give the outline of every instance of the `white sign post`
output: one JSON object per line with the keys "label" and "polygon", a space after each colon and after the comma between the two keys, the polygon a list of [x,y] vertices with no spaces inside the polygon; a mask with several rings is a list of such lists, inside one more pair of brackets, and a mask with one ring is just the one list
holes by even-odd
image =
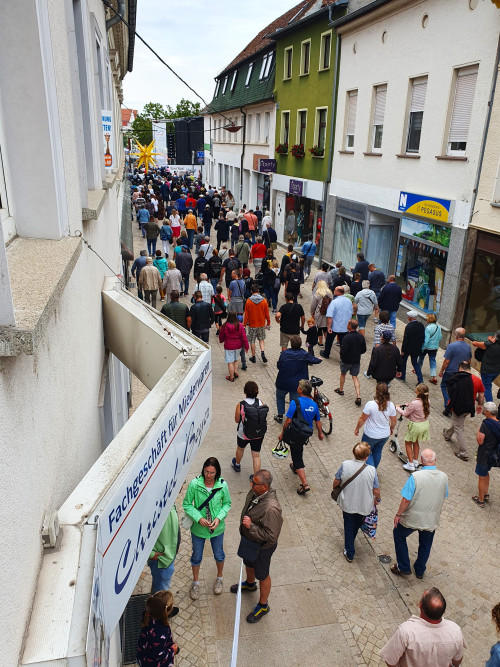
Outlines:
{"label": "white sign post", "polygon": [[109,641],[125,608],[159,534],[185,479],[191,464],[209,428],[211,420],[211,355],[209,350],[202,354],[156,421],[133,458],[124,469],[103,501],[105,508],[99,517],[92,597],[87,649],[87,664],[92,667],[108,664]]}

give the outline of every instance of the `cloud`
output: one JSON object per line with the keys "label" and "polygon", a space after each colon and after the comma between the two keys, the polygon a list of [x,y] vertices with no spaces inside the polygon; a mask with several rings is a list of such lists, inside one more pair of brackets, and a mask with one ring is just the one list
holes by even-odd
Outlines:
{"label": "cloud", "polygon": [[[180,76],[209,103],[215,88],[214,78],[253,38],[263,28],[294,5],[293,0],[243,0],[237,3],[232,0],[213,0],[207,3],[196,0],[183,0],[182,4],[175,4],[166,0],[141,0],[138,4],[137,32]],[[141,110],[147,102],[157,102],[174,107],[183,97],[192,101],[201,101],[136,38],[133,71],[124,78],[124,103],[127,107]]]}

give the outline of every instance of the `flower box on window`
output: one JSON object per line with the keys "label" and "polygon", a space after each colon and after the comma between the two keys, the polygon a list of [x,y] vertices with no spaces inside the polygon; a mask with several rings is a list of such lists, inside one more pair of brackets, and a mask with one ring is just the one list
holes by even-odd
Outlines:
{"label": "flower box on window", "polygon": [[304,144],[296,144],[291,147],[291,153],[294,157],[299,158],[301,158],[305,156]]}
{"label": "flower box on window", "polygon": [[286,143],[280,143],[276,148],[276,152],[280,155],[286,155],[288,152],[288,144]]}
{"label": "flower box on window", "polygon": [[313,157],[323,157],[324,155],[325,150],[317,145],[316,145],[311,148],[308,149],[310,153]]}

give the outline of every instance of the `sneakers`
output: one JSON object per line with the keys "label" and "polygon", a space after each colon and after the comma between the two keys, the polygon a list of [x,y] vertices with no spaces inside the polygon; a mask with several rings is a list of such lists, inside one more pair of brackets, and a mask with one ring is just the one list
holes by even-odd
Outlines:
{"label": "sneakers", "polygon": [[235,457],[232,458],[231,464],[235,472],[241,472],[241,464],[238,464]]}
{"label": "sneakers", "polygon": [[407,470],[408,471],[413,472],[415,471],[415,467],[413,463],[414,462],[407,462],[407,463],[403,465],[403,469]]}
{"label": "sneakers", "polygon": [[344,549],[343,552],[343,554],[348,563],[352,563],[353,561],[353,559],[348,556],[346,549]]}
{"label": "sneakers", "polygon": [[274,414],[274,419],[277,423],[282,424],[283,422],[283,415],[277,414],[275,416]]}
{"label": "sneakers", "polygon": [[[243,581],[241,585],[241,591],[244,592],[253,592],[257,591],[257,583],[255,582],[251,583],[251,584],[246,581]],[[235,584],[230,587],[231,592],[236,594],[238,591],[238,584]]]}
{"label": "sneakers", "polygon": [[371,375],[368,375],[367,371],[366,370],[363,374],[367,379],[371,379]]}
{"label": "sneakers", "polygon": [[260,621],[263,616],[270,612],[270,606],[267,604],[262,606],[259,602],[251,613],[246,617],[247,623],[256,623]]}
{"label": "sneakers", "polygon": [[214,594],[217,595],[221,595],[223,591],[223,583],[222,578],[217,577],[214,586]]}
{"label": "sneakers", "polygon": [[249,356],[249,361],[254,364],[256,363],[256,358],[255,356],[251,356],[250,358]]}
{"label": "sneakers", "polygon": [[280,459],[284,459],[288,456],[289,450],[285,445],[280,442],[275,448],[273,448],[271,452],[274,457]]}
{"label": "sneakers", "polygon": [[193,581],[191,586],[190,593],[190,598],[195,601],[199,599],[200,595],[199,584],[199,582],[195,582]]}
{"label": "sneakers", "polygon": [[247,369],[247,365],[246,364],[242,364],[241,366],[241,370],[244,371],[248,370]]}
{"label": "sneakers", "polygon": [[262,362],[265,364],[267,364],[268,361],[264,352],[263,350],[261,353]]}
{"label": "sneakers", "polygon": [[322,358],[328,359],[330,357],[323,351],[325,350],[320,350],[319,353]]}
{"label": "sneakers", "polygon": [[450,441],[450,437],[447,434],[447,429],[445,428],[443,428],[443,436],[446,441]]}

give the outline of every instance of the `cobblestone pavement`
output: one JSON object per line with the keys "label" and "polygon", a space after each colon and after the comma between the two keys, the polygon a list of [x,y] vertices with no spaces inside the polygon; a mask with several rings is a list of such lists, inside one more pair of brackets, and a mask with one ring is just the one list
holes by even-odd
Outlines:
{"label": "cobblestone pavement", "polygon": [[[447,617],[462,626],[467,644],[463,665],[483,665],[496,638],[489,611],[500,599],[500,580],[498,567],[500,499],[498,470],[493,470],[490,491],[493,501],[480,510],[470,498],[478,490],[475,472],[475,434],[481,418],[468,419],[466,427],[470,460],[464,463],[453,456],[453,444],[442,439],[442,428],[450,423],[442,414],[442,397],[439,387],[430,385],[432,446],[438,454],[438,467],[449,475],[449,497],[445,505],[423,582],[413,577],[395,578],[378,556],[393,555],[392,522],[408,474],[386,444],[378,470],[382,495],[376,539],[357,538],[355,560],[351,565],[344,560],[342,514],[330,497],[332,479],[342,460],[350,458],[352,449],[357,440],[353,433],[361,408],[354,406],[355,392],[348,376],[343,398],[334,393],[339,377],[339,348],[333,347],[331,358],[313,369],[324,381],[323,391],[329,396],[334,420],[333,433],[322,442],[314,437],[304,456],[311,492],[304,497],[297,496],[298,478],[289,470],[288,461],[275,460],[270,454],[281,428],[271,419],[276,410],[274,386],[279,348],[279,327],[274,321],[265,344],[269,364],[250,364],[233,385],[224,380],[227,372],[222,346],[211,332],[213,371],[213,415],[211,427],[188,477],[189,482],[201,469],[202,462],[208,455],[218,456],[232,496],[233,508],[228,516],[225,538],[224,594],[216,598],[212,592],[216,572],[208,544],[201,570],[201,595],[198,602],[190,601],[190,539],[184,530],[172,587],[180,613],[172,622],[173,634],[181,649],[177,665],[226,666],[230,663],[235,605],[228,587],[239,579],[240,561],[236,554],[238,542],[238,520],[251,469],[251,455],[246,451],[239,475],[229,465],[235,449],[234,407],[243,397],[242,387],[248,378],[258,382],[261,399],[270,406],[269,428],[263,445],[262,466],[271,469],[285,519],[283,531],[271,567],[273,586],[270,597],[271,613],[256,626],[248,625],[243,618],[256,602],[256,594],[243,598],[238,663],[242,667],[264,661],[266,665],[380,665],[379,650],[399,625],[413,613],[418,615],[418,601],[424,589],[436,585],[447,599]],[[416,381],[409,365],[406,382],[393,382],[391,398],[397,405],[411,400]],[[360,376],[362,403],[372,398],[375,382]],[[152,582],[146,567],[134,593],[148,593]],[[134,379],[133,402],[135,408],[148,391]],[[312,280],[303,285],[302,307],[308,312]],[[136,255],[145,244],[134,225]],[[416,558],[417,542],[415,536],[409,538],[410,556]],[[367,340],[370,349],[373,337],[373,323],[367,323]],[[398,320],[397,337],[401,342],[404,324]],[[368,367],[368,353],[362,360],[362,371]],[[423,381],[430,375],[426,360]],[[182,515],[180,496],[177,503]]]}

